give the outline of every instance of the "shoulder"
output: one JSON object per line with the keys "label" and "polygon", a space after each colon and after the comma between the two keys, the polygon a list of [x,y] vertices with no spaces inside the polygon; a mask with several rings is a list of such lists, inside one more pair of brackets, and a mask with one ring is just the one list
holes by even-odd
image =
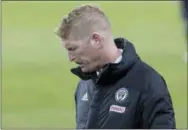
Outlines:
{"label": "shoulder", "polygon": [[147,92],[149,92],[155,96],[156,95],[163,95],[168,93],[168,90],[166,82],[164,78],[161,74],[151,67],[149,65],[149,70],[146,76],[146,88],[145,88]]}
{"label": "shoulder", "polygon": [[139,90],[140,94],[140,105],[145,107],[143,107],[143,108],[147,108],[146,107],[151,108],[149,107],[154,108],[154,106],[162,104],[164,104],[166,108],[162,107],[165,109],[169,109],[168,108],[172,109],[173,108],[171,95],[165,80],[163,76],[157,71],[154,68],[147,64],[143,62],[142,62],[137,69],[138,71],[138,73],[142,73],[138,78],[140,78],[142,85],[138,85]]}
{"label": "shoulder", "polygon": [[152,99],[156,98],[165,97],[171,98],[170,95],[167,84],[164,78],[159,72],[149,65],[143,62],[141,62],[137,70],[139,70],[141,74],[142,73],[140,77],[143,83],[143,86],[141,88],[141,94],[143,98],[141,99],[145,100],[150,99],[148,98]]}
{"label": "shoulder", "polygon": [[142,61],[140,61],[136,66],[134,70],[136,75],[135,76],[137,80],[138,78],[138,80],[141,85],[137,85],[142,87],[139,88],[144,92],[148,92],[156,94],[154,95],[168,93],[168,90],[166,82],[163,76],[156,70],[152,67],[146,63]]}

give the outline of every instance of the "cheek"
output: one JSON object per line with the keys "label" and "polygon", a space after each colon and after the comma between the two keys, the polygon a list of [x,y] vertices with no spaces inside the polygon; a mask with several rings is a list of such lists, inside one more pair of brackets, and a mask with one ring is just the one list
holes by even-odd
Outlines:
{"label": "cheek", "polygon": [[87,59],[88,57],[88,62],[94,65],[94,64],[98,64],[98,63],[100,60],[100,55],[98,53],[94,52],[93,54],[88,55]]}
{"label": "cheek", "polygon": [[76,54],[77,55],[83,57],[87,56],[89,53],[88,49],[80,48],[82,49],[80,49],[75,52]]}
{"label": "cheek", "polygon": [[84,52],[82,50],[78,50],[75,52],[75,56],[76,55],[79,57],[84,55]]}
{"label": "cheek", "polygon": [[74,54],[78,61],[79,60],[84,61],[84,60],[87,55],[88,54],[84,54],[86,53],[81,49],[77,50],[74,52]]}
{"label": "cheek", "polygon": [[80,60],[82,60],[87,63],[89,63],[97,61],[99,59],[99,55],[98,51],[94,48],[90,47],[86,46],[88,47],[83,47],[76,51],[76,54],[79,59],[80,57]]}

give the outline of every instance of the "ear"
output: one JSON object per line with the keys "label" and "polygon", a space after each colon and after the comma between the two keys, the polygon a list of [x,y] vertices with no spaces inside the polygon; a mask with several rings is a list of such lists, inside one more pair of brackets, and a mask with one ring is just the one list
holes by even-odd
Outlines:
{"label": "ear", "polygon": [[99,49],[100,48],[102,47],[102,37],[99,33],[95,32],[92,34],[91,43],[92,45]]}

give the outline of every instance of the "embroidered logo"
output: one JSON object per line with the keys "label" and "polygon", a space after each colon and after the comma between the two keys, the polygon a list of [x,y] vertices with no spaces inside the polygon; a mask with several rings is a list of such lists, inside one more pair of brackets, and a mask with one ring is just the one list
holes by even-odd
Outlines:
{"label": "embroidered logo", "polygon": [[88,101],[88,93],[86,92],[82,98],[81,100],[84,101]]}
{"label": "embroidered logo", "polygon": [[118,89],[115,95],[115,100],[118,102],[122,102],[126,100],[128,96],[128,90],[125,88],[122,88]]}

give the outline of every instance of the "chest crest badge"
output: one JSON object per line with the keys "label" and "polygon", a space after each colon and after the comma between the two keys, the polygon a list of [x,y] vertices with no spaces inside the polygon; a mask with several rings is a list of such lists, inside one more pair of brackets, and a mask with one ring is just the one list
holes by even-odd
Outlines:
{"label": "chest crest badge", "polygon": [[129,94],[127,89],[125,88],[120,88],[120,90],[119,88],[115,94],[115,100],[120,103],[124,102],[127,98]]}

